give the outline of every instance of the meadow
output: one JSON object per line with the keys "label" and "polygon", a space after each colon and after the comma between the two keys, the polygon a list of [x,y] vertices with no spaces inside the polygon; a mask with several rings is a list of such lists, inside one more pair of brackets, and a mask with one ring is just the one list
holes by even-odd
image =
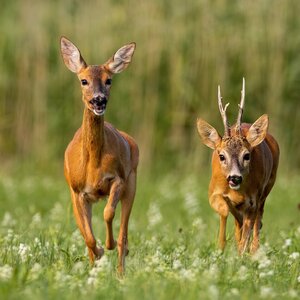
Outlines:
{"label": "meadow", "polygon": [[[1,2],[0,21],[0,299],[285,299],[300,298],[300,185],[300,141],[299,136],[300,54],[300,2],[296,0],[229,1],[185,0],[162,0],[144,1],[124,0],[80,1],[74,0],[58,1],[17,0]],[[76,78],[64,65],[59,52],[59,38],[63,35],[72,40],[80,49],[87,62],[93,64],[103,63],[121,46],[134,40],[138,45],[131,65],[124,73],[115,76],[105,118],[118,128],[127,132],[135,138],[140,148],[137,193],[129,225],[129,249],[126,275],[123,279],[116,274],[117,253],[106,251],[104,257],[91,268],[85,246],[74,221],[68,187],[63,176],[63,153],[75,130],[81,125],[83,108],[79,84]],[[235,248],[232,218],[228,227],[228,243],[224,254],[217,250],[218,217],[209,206],[207,196],[210,168],[210,150],[200,143],[195,126],[197,117],[202,117],[222,133],[222,124],[217,105],[217,85],[221,85],[224,101],[229,102],[228,115],[231,123],[235,121],[243,76],[246,78],[246,99],[244,121],[252,122],[265,112],[270,115],[270,131],[279,141],[281,153],[277,182],[267,201],[263,221],[261,247],[256,255],[239,257]],[[94,206],[94,229],[100,245],[104,242],[103,202]],[[117,213],[114,224],[115,232],[118,228],[119,217]]]}
{"label": "meadow", "polygon": [[[176,175],[163,175],[159,178],[140,178],[137,194],[129,228],[129,246],[130,252],[126,262],[126,277],[120,278],[116,273],[117,251],[105,251],[105,256],[91,268],[84,242],[74,222],[68,190],[63,178],[33,174],[26,176],[16,174],[10,177],[1,176],[0,187],[1,202],[0,257],[0,299],[78,299],[82,298],[97,299],[276,299],[297,299],[300,295],[300,257],[299,194],[300,190],[297,178],[290,180],[280,177],[266,204],[262,233],[262,246],[254,256],[239,257],[235,247],[232,219],[229,223],[227,234],[228,243],[225,252],[221,253],[216,246],[218,226],[218,217],[209,207],[206,193],[208,179],[202,174],[195,174],[182,178]],[[102,214],[104,206],[104,202],[94,205],[93,222],[99,245],[103,243],[105,231]],[[116,213],[114,229],[118,230],[119,217]]]}

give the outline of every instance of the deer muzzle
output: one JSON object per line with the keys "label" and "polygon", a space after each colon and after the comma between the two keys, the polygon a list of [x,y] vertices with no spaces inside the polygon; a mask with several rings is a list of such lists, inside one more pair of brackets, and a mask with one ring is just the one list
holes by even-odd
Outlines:
{"label": "deer muzzle", "polygon": [[91,109],[94,113],[95,115],[100,116],[104,114],[106,109],[107,102],[107,98],[105,97],[94,97],[93,99],[89,101],[90,106],[91,104]]}
{"label": "deer muzzle", "polygon": [[237,190],[239,189],[242,182],[243,178],[242,176],[234,175],[230,176],[229,177],[228,175],[227,180],[229,184],[229,187],[232,189]]}

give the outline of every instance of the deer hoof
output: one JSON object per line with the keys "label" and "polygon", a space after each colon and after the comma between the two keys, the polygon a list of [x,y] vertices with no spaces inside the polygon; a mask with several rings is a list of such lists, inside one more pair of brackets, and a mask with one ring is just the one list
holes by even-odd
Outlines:
{"label": "deer hoof", "polygon": [[95,259],[97,259],[97,260],[101,258],[104,254],[104,249],[101,247],[97,247],[95,253]]}
{"label": "deer hoof", "polygon": [[117,244],[116,240],[111,240],[113,241],[106,241],[106,247],[108,250],[112,250],[116,248]]}

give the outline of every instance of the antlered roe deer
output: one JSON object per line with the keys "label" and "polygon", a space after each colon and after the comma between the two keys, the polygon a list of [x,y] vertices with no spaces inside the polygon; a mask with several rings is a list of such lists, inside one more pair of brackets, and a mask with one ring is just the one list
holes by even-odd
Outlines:
{"label": "antlered roe deer", "polygon": [[279,146],[273,136],[267,133],[268,127],[268,115],[263,115],[252,124],[241,123],[244,106],[245,90],[245,82],[243,78],[243,85],[237,121],[235,125],[229,127],[227,120],[226,111],[228,104],[223,107],[219,85],[218,90],[218,103],[225,130],[225,134],[222,138],[215,129],[202,119],[198,119],[197,124],[197,128],[203,143],[214,150],[212,156],[212,175],[209,187],[209,202],[211,206],[220,216],[219,239],[219,246],[223,251],[226,241],[226,222],[230,211],[235,219],[235,236],[238,247],[239,253],[242,254],[247,250],[250,242],[251,232],[253,229],[253,238],[251,243],[250,252],[253,253],[259,248],[259,232],[262,226],[262,219],[265,201],[275,182],[279,158]]}
{"label": "antlered roe deer", "polygon": [[[96,259],[100,259],[104,252],[103,248],[98,246],[92,230],[92,204],[96,202],[101,198],[108,196],[108,200],[104,210],[104,219],[106,223],[106,248],[111,250],[118,246],[118,272],[123,273],[125,269],[125,257],[128,253],[128,223],[136,191],[136,179],[139,153],[137,145],[132,137],[114,128],[111,124],[104,122],[104,115],[109,98],[113,75],[126,69],[131,61],[136,46],[133,42],[122,47],[105,63],[101,65],[87,65],[76,46],[63,36],[60,41],[61,47],[61,52],[65,65],[78,76],[81,86],[84,109],[82,125],[77,131],[65,151],[64,172],[70,189],[75,219],[87,246],[91,263]],[[112,224],[119,198],[121,202],[121,218],[118,242],[114,241]]]}

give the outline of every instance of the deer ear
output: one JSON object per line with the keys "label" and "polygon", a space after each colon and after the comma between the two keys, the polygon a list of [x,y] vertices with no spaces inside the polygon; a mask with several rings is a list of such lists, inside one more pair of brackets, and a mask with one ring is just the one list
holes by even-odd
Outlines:
{"label": "deer ear", "polygon": [[126,69],[131,61],[133,55],[136,47],[136,45],[134,42],[121,47],[105,64],[106,69],[113,74],[119,73]]}
{"label": "deer ear", "polygon": [[267,134],[268,128],[268,123],[269,125],[268,119],[268,115],[264,114],[251,125],[253,126],[250,127],[246,137],[247,140],[251,146],[252,147],[254,147],[260,144],[265,138]]}
{"label": "deer ear", "polygon": [[61,49],[61,53],[65,64],[71,72],[78,73],[83,69],[87,67],[87,65],[82,57],[78,48],[70,41],[66,38],[65,37],[61,37],[60,43]]}
{"label": "deer ear", "polygon": [[198,119],[197,122],[197,126],[198,132],[201,138],[203,143],[207,146],[212,149],[215,149],[217,145],[221,142],[221,138],[216,129],[203,120],[202,119]]}

